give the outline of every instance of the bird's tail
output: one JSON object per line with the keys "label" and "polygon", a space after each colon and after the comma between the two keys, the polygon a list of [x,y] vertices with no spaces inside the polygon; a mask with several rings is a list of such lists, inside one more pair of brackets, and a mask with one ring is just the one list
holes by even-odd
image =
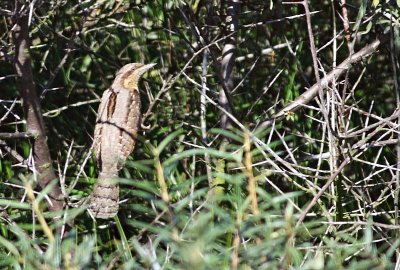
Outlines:
{"label": "bird's tail", "polygon": [[106,219],[112,218],[118,213],[119,205],[118,206],[119,198],[119,186],[116,182],[117,174],[110,174],[100,173],[98,180],[95,186],[92,194],[90,200],[90,204],[89,208],[95,218]]}

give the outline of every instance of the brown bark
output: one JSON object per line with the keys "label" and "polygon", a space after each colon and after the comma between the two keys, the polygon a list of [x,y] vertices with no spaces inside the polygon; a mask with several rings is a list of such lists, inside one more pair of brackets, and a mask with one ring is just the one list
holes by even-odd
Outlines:
{"label": "brown bark", "polygon": [[[26,119],[26,131],[37,136],[33,141],[33,152],[35,167],[37,174],[38,184],[43,190],[49,183],[57,178],[54,171],[48,147],[41,109],[34,82],[29,49],[30,42],[29,35],[28,16],[23,14],[15,19],[15,25],[12,32],[13,41],[15,46],[15,68],[17,76],[17,87],[22,98],[25,117]],[[63,200],[60,186],[55,184],[48,194],[50,200],[49,209],[53,211],[63,210]]]}
{"label": "brown bark", "polygon": [[[240,4],[238,0],[229,0],[227,4],[227,15],[226,19],[227,27],[227,34],[232,34],[227,40],[224,46],[222,54],[221,69],[221,73],[223,82],[223,86],[219,93],[219,102],[220,106],[230,113],[232,112],[231,106],[234,105],[229,103],[229,97],[233,84],[233,78],[232,74],[235,61],[236,43],[238,24],[239,23],[238,16]],[[221,115],[221,121],[220,125],[222,129],[227,129],[230,123],[228,116],[224,112]]]}

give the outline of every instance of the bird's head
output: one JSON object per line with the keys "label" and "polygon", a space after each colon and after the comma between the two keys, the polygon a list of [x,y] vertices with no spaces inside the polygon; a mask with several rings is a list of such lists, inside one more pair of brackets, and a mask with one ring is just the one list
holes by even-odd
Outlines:
{"label": "bird's head", "polygon": [[144,73],[151,68],[156,65],[155,63],[149,64],[131,63],[124,66],[117,72],[116,77],[120,80],[118,80],[122,85],[124,88],[129,89],[138,89],[138,86],[139,80]]}

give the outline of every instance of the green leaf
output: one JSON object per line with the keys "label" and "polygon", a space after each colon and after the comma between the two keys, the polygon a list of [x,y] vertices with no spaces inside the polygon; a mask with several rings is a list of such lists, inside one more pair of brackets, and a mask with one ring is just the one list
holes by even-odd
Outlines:
{"label": "green leaf", "polygon": [[159,155],[169,143],[179,135],[183,133],[183,130],[181,129],[179,129],[174,132],[170,134],[160,143],[156,149]]}
{"label": "green leaf", "polygon": [[364,16],[366,12],[367,6],[367,0],[362,0],[358,13],[355,25],[353,26],[353,30],[354,32],[358,31],[359,28],[361,23],[362,19]]}
{"label": "green leaf", "polygon": [[123,253],[126,260],[132,260],[133,257],[132,256],[131,250],[126,236],[124,230],[118,217],[119,216],[115,216],[114,219],[115,223],[116,221],[117,228],[121,238],[122,246]]}
{"label": "green leaf", "polygon": [[186,157],[190,157],[196,155],[201,155],[208,154],[211,156],[219,158],[223,158],[231,160],[239,160],[242,156],[239,154],[234,155],[234,154],[226,152],[219,151],[214,149],[190,149],[174,155],[168,159],[163,163],[163,166],[168,166],[174,162],[178,161]]}
{"label": "green leaf", "polygon": [[28,210],[32,208],[31,207],[30,204],[12,200],[0,199],[0,204],[1,206],[5,206],[13,208]]}
{"label": "green leaf", "polygon": [[15,256],[19,257],[20,255],[19,251],[18,250],[14,245],[13,243],[4,238],[5,237],[0,236],[0,246],[4,247],[9,251]]}
{"label": "green leaf", "polygon": [[243,138],[242,137],[238,135],[233,132],[226,130],[218,128],[213,128],[208,131],[209,135],[210,134],[222,135],[228,138],[236,141],[237,142],[241,143],[243,142]]}

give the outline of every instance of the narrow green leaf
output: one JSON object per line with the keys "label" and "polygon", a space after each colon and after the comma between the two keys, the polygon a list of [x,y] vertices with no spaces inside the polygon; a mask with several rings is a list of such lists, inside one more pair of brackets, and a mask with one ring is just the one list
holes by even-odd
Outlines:
{"label": "narrow green leaf", "polygon": [[17,201],[13,200],[0,199],[0,205],[3,206],[7,206],[13,208],[28,210],[32,208],[31,207],[30,204]]}
{"label": "narrow green leaf", "polygon": [[183,130],[181,129],[179,129],[174,132],[170,134],[159,144],[157,148],[156,148],[158,153],[161,153],[166,146],[174,139],[179,135],[183,133]]}
{"label": "narrow green leaf", "polygon": [[4,247],[11,252],[14,256],[18,256],[19,258],[20,254],[18,250],[14,245],[13,243],[4,238],[5,237],[0,236],[0,246],[2,246]]}

